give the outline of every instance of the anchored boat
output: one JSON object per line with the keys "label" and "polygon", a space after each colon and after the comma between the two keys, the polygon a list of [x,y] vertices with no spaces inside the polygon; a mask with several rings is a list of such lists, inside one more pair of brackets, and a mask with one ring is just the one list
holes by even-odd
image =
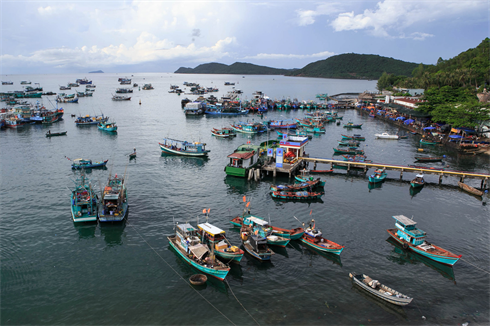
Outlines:
{"label": "anchored boat", "polygon": [[420,188],[424,186],[425,185],[425,181],[422,174],[417,174],[415,178],[410,182],[411,186],[411,187],[416,188]]}
{"label": "anchored boat", "polygon": [[71,199],[71,210],[72,218],[74,222],[90,222],[97,221],[97,211],[98,199],[89,181],[85,176],[85,172],[82,172],[80,178],[75,181],[76,187],[72,192]]}
{"label": "anchored boat", "polygon": [[343,251],[344,247],[334,242],[323,237],[321,230],[315,228],[315,221],[312,219],[309,224],[309,227],[305,229],[304,234],[301,239],[302,243],[310,247],[321,251],[330,253],[338,255]]}
{"label": "anchored boat", "polygon": [[[302,237],[304,233],[304,229],[301,227],[291,229],[287,229],[269,225],[270,228],[272,228],[272,234],[293,240],[297,240],[301,238]],[[248,214],[249,215],[244,215],[243,217],[239,216],[237,216],[230,221],[234,226],[236,226],[241,227],[246,219],[252,217],[264,220],[262,217],[260,217]]]}
{"label": "anchored boat", "polygon": [[393,289],[386,286],[364,274],[358,275],[355,273],[349,273],[349,277],[354,281],[354,283],[363,289],[379,298],[396,305],[404,306],[409,304],[413,299]]}
{"label": "anchored boat", "polygon": [[91,168],[96,168],[105,167],[108,161],[109,160],[101,161],[103,162],[98,161],[94,163],[93,164],[92,160],[87,160],[80,158],[78,159],[73,160],[72,167],[72,169],[82,169],[82,168],[86,169]]}
{"label": "anchored boat", "polygon": [[178,155],[200,157],[207,156],[210,151],[205,149],[206,144],[199,142],[190,142],[172,139],[168,138],[163,138],[164,142],[159,144],[162,152],[169,154],[174,154]]}
{"label": "anchored boat", "polygon": [[123,220],[127,215],[129,206],[127,202],[127,191],[124,180],[124,177],[118,177],[116,173],[114,177],[109,176],[108,182],[103,191],[101,202],[101,207],[99,210],[99,222],[119,222]]}
{"label": "anchored boat", "polygon": [[201,224],[198,224],[203,243],[207,243],[213,250],[215,255],[229,261],[240,262],[244,255],[244,251],[240,249],[236,246],[231,245],[226,236],[225,231],[209,223],[205,223]]}
{"label": "anchored boat", "polygon": [[369,178],[369,182],[372,183],[376,183],[383,182],[385,179],[387,175],[387,174],[384,168],[380,170],[378,169],[375,170],[374,174],[370,175]]}
{"label": "anchored boat", "polygon": [[392,238],[402,245],[404,249],[409,249],[421,255],[443,264],[453,265],[463,256],[454,254],[449,251],[430,243],[426,242],[426,233],[416,227],[416,222],[405,216],[400,215],[392,217],[396,220],[396,228],[386,230]]}
{"label": "anchored boat", "polygon": [[175,235],[167,237],[172,248],[174,248],[178,255],[190,265],[203,272],[220,280],[224,280],[230,269],[230,267],[216,259],[213,253],[211,252],[206,244],[201,243],[198,234],[198,230],[188,223],[183,224],[177,224]]}

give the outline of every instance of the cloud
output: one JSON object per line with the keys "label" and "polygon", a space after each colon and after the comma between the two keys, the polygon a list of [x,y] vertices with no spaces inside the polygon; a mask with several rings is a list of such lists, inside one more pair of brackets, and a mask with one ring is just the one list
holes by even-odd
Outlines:
{"label": "cloud", "polygon": [[320,52],[320,53],[302,55],[298,54],[270,54],[262,53],[252,56],[247,56],[242,59],[263,59],[267,60],[272,59],[297,59],[318,58],[326,58],[335,55],[335,53],[329,51]]}
{"label": "cloud", "polygon": [[96,46],[87,47],[87,46],[72,48],[62,47],[39,50],[27,56],[21,55],[16,56],[10,55],[1,55],[0,59],[3,60],[4,65],[21,66],[26,63],[31,64],[41,64],[59,67],[67,67],[71,66],[86,67],[98,66],[103,67],[115,65],[124,65],[137,64],[164,60],[181,59],[192,60],[205,59],[214,61],[229,55],[229,48],[236,43],[236,38],[232,37],[227,37],[209,46],[196,47],[194,42],[187,46],[173,44],[173,42],[166,39],[161,40],[152,34],[143,31],[137,39],[136,43],[129,47],[123,44],[115,45],[110,45],[106,47],[100,48]]}
{"label": "cloud", "polygon": [[411,38],[415,40],[422,40],[433,35],[421,32],[414,32],[408,37],[405,36],[401,31],[406,29],[443,19],[452,19],[467,15],[472,15],[479,10],[488,10],[487,5],[484,1],[459,1],[442,3],[439,1],[410,1],[387,0],[377,3],[375,9],[365,9],[363,13],[355,15],[354,11],[341,13],[330,24],[336,32],[345,31],[366,30],[372,35],[377,37],[400,38]]}
{"label": "cloud", "polygon": [[340,3],[334,3],[321,4],[316,7],[315,10],[304,10],[302,9],[296,10],[298,17],[297,24],[300,26],[304,26],[314,24],[317,16],[333,15],[337,13],[342,11],[343,6],[345,6]]}
{"label": "cloud", "polygon": [[54,10],[51,6],[48,6],[44,8],[43,7],[39,7],[38,9],[38,13],[41,15],[48,15],[53,14]]}

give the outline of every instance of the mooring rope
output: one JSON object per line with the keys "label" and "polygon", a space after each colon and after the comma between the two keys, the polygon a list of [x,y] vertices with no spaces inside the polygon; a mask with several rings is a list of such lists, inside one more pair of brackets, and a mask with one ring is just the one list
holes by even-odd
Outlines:
{"label": "mooring rope", "polygon": [[462,260],[476,268],[488,274],[490,274],[490,272],[479,267],[473,264],[462,258],[459,258]]}
{"label": "mooring rope", "polygon": [[[134,226],[130,225],[138,234],[149,247],[167,264],[183,281],[190,285],[170,264],[158,253],[134,227]],[[189,286],[211,306],[217,311],[233,325],[236,326],[236,324],[232,322],[229,318],[216,307],[192,286]]]}
{"label": "mooring rope", "polygon": [[255,322],[256,324],[260,326],[260,325],[257,321],[249,312],[238,299],[235,295],[230,285],[226,279],[225,281],[230,289],[231,293],[232,293],[236,300],[249,315]]}

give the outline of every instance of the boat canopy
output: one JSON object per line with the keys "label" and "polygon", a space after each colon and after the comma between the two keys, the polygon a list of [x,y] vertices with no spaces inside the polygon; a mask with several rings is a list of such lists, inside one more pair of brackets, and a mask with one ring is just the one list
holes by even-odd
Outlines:
{"label": "boat canopy", "polygon": [[177,226],[183,233],[194,232],[192,231],[197,231],[192,225],[188,223],[183,223],[185,224],[177,224]]}
{"label": "boat canopy", "polygon": [[393,216],[394,219],[401,224],[402,224],[405,226],[409,226],[413,225],[414,226],[418,223],[403,215],[396,215],[398,216]]}
{"label": "boat canopy", "polygon": [[243,159],[245,160],[250,158],[254,156],[254,151],[250,151],[252,152],[235,152],[229,155],[228,154],[228,158]]}
{"label": "boat canopy", "polygon": [[416,177],[422,178],[425,177],[421,174],[417,174]]}
{"label": "boat canopy", "polygon": [[219,234],[225,234],[225,231],[208,223],[198,224],[199,229],[200,229],[209,234],[213,236],[213,237]]}
{"label": "boat canopy", "polygon": [[258,225],[263,226],[268,226],[268,222],[264,220],[254,216],[249,216],[251,217],[247,217],[247,219]]}
{"label": "boat canopy", "polygon": [[198,259],[200,259],[209,251],[207,246],[202,244],[196,244],[198,245],[190,246],[189,249],[197,258]]}

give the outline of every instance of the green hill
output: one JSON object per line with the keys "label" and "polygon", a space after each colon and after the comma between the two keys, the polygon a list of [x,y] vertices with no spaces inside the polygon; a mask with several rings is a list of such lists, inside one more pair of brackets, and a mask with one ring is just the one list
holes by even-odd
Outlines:
{"label": "green hill", "polygon": [[247,63],[236,62],[230,65],[223,64],[219,63],[210,63],[202,64],[194,68],[181,67],[174,73],[193,74],[228,74],[251,75],[284,75],[292,71],[288,69],[279,69]]}
{"label": "green hill", "polygon": [[384,71],[385,73],[398,75],[411,76],[412,71],[418,66],[418,64],[403,61],[377,55],[371,55],[350,53],[333,56],[326,59],[314,62],[307,65],[301,69],[290,72],[288,76],[320,77],[327,78],[360,79],[378,79]]}

